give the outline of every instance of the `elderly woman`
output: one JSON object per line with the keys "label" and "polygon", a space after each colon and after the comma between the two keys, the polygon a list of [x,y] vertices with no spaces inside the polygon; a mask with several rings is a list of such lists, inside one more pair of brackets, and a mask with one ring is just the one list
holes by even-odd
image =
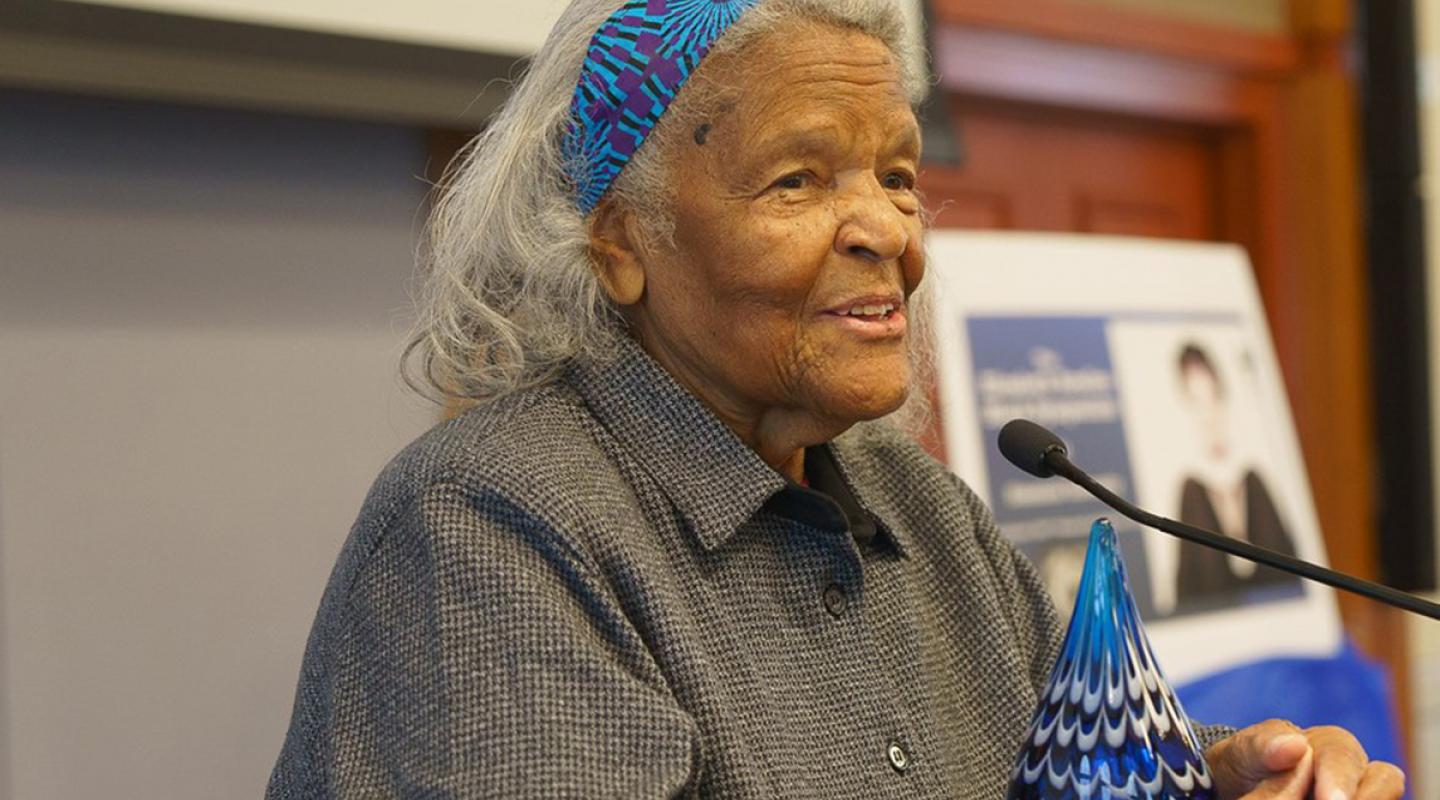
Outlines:
{"label": "elderly woman", "polygon": [[[387,466],[370,493],[331,578],[306,653],[291,728],[269,786],[270,797],[1000,798],[1061,636],[1056,616],[1031,566],[1004,541],[976,495],[882,419],[902,408],[917,370],[925,213],[915,186],[921,142],[911,105],[921,90],[896,8],[881,0],[574,0],[495,122],[477,139],[433,221],[428,288],[414,351],[437,391],[475,407],[423,436]],[[1348,733],[1271,722],[1240,732],[1201,727],[1221,797],[1399,798],[1402,777],[1392,766],[1371,764]]]}

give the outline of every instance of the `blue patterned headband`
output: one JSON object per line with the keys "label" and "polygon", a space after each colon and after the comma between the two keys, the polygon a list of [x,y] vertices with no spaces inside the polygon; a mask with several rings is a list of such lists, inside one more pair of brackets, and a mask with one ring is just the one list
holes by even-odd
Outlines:
{"label": "blue patterned headband", "polygon": [[627,0],[599,29],[591,40],[572,101],[570,126],[564,139],[579,207],[586,215],[594,209],[627,162],[631,159],[713,43],[748,9],[760,0]]}

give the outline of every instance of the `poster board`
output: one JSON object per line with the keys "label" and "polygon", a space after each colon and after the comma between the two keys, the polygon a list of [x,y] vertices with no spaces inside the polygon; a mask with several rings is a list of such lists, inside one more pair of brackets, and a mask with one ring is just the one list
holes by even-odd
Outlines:
{"label": "poster board", "polygon": [[1063,614],[1072,606],[1090,521],[1101,515],[1114,519],[1139,607],[1171,681],[1182,683],[1252,662],[1284,656],[1330,656],[1339,649],[1342,635],[1332,590],[1208,551],[1126,521],[1065,481],[1032,478],[1005,462],[994,443],[1000,427],[1014,417],[1030,418],[1062,435],[1075,462],[1122,495],[1157,513],[1238,536],[1324,564],[1325,552],[1288,404],[1251,269],[1243,250],[1231,245],[1052,234],[935,232],[930,239],[930,276],[936,280],[937,367],[946,449],[951,467],[986,499],[1005,533],[1037,564]]}

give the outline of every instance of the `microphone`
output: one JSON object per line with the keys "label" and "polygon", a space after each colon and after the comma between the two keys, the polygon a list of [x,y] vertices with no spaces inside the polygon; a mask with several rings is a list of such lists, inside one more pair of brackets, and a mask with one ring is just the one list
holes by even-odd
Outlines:
{"label": "microphone", "polygon": [[1440,605],[1384,585],[1354,577],[1236,539],[1154,514],[1130,503],[1101,484],[1069,460],[1067,447],[1056,434],[1029,420],[1015,418],[1002,427],[998,439],[999,449],[1006,459],[1026,473],[1042,478],[1059,475],[1081,487],[1108,507],[1141,524],[1192,542],[1409,611],[1440,621]]}

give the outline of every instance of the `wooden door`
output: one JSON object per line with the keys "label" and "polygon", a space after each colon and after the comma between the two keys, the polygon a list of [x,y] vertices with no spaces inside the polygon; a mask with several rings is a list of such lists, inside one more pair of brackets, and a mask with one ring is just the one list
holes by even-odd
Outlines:
{"label": "wooden door", "polygon": [[929,206],[938,210],[935,223],[939,227],[1097,233],[1214,241],[1222,236],[1214,212],[1220,205],[1218,190],[1219,139],[1202,131],[1172,125],[1061,111],[972,102],[957,105],[951,117],[963,145],[963,163],[955,167],[927,167],[921,180]]}

